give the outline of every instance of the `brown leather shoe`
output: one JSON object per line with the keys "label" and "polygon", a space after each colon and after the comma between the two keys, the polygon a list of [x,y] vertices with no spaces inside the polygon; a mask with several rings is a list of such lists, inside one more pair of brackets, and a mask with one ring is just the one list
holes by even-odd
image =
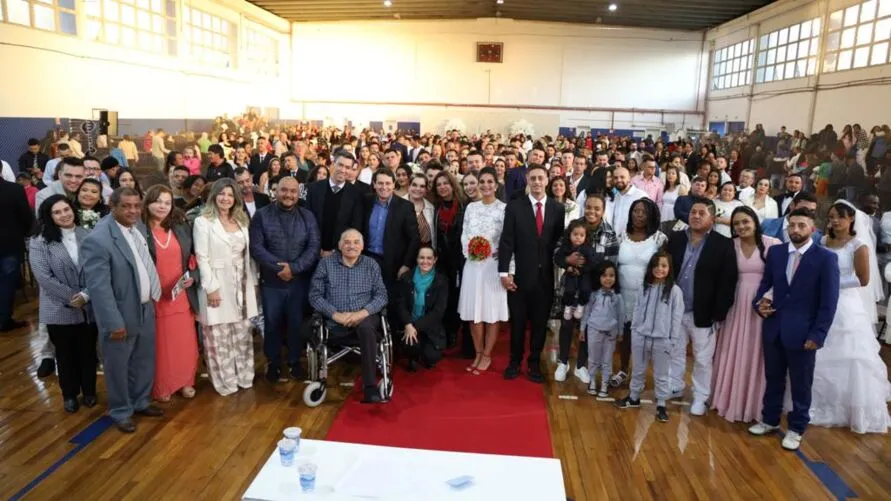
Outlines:
{"label": "brown leather shoe", "polygon": [[114,422],[117,429],[124,433],[134,433],[136,430],[136,425],[132,419],[128,418],[122,420]]}

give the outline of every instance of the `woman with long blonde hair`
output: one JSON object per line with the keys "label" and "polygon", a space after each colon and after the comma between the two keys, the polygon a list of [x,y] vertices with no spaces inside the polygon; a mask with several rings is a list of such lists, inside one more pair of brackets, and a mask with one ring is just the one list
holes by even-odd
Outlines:
{"label": "woman with long blonde hair", "polygon": [[249,319],[257,315],[256,280],[256,270],[249,253],[248,217],[243,208],[243,200],[235,181],[227,177],[215,181],[200,216],[194,221],[194,246],[201,278],[201,291],[199,295],[199,321],[202,326],[203,342],[209,375],[216,391],[224,396],[234,393],[240,388],[251,388],[254,375],[254,355]]}

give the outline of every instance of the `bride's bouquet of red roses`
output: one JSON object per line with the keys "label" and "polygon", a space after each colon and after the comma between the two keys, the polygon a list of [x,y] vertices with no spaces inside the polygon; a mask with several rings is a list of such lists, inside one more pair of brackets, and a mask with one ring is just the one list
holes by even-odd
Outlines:
{"label": "bride's bouquet of red roses", "polygon": [[481,261],[486,259],[492,255],[492,248],[490,242],[485,238],[481,236],[476,236],[471,239],[468,245],[468,249],[469,259],[472,261]]}

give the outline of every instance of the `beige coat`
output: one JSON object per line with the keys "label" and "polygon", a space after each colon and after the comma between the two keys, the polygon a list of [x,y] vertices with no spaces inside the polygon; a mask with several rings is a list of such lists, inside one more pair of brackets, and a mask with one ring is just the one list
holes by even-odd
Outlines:
{"label": "beige coat", "polygon": [[[199,294],[199,322],[209,326],[235,322],[256,316],[258,312],[256,292],[257,274],[255,265],[249,254],[249,233],[246,227],[240,228],[245,241],[244,258],[246,262],[246,274],[245,295],[247,310],[246,318],[242,316],[242,310],[236,307],[236,285],[239,281],[235,274],[235,268],[232,264],[232,252],[227,233],[219,219],[210,220],[200,215],[194,222],[194,248],[200,272],[202,290]],[[219,291],[222,303],[216,308],[208,308],[206,294]]]}

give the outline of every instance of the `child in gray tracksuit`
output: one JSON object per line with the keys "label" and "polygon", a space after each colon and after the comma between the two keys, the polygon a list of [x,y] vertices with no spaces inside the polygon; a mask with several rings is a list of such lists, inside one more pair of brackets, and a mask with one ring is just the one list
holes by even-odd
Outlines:
{"label": "child in gray tracksuit", "polygon": [[666,400],[670,397],[669,369],[673,347],[681,331],[681,321],[684,310],[683,292],[675,285],[671,268],[672,259],[667,253],[658,252],[651,259],[648,265],[644,281],[644,288],[636,303],[631,325],[632,363],[633,368],[629,395],[615,404],[620,408],[639,407],[641,394],[645,386],[646,371],[649,361],[652,360],[657,410],[656,419],[662,422],[667,422]]}
{"label": "child in gray tracksuit", "polygon": [[[588,358],[587,367],[590,377],[588,394],[595,395],[599,398],[608,398],[609,380],[612,374],[613,356],[617,340],[621,340],[624,322],[624,303],[622,297],[618,294],[617,271],[615,264],[609,261],[604,261],[596,269],[597,282],[585,308],[580,327],[580,340],[587,340]],[[599,368],[601,383],[599,392],[597,389],[595,376]]]}

